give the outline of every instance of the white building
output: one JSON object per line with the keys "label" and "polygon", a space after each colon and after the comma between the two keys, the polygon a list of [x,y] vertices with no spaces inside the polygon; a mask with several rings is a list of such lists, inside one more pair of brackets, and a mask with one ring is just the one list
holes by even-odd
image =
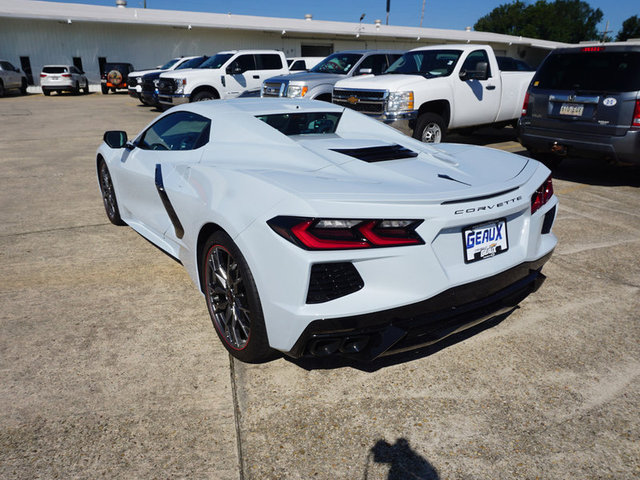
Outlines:
{"label": "white building", "polygon": [[339,50],[385,48],[408,49],[429,44],[456,43],[484,43],[492,45],[497,53],[520,58],[536,66],[550,50],[564,44],[547,41],[491,33],[384,25],[379,20],[372,24],[313,20],[309,14],[305,19],[273,18],[241,15],[129,8],[113,7],[25,0],[0,0],[0,59],[7,60],[19,67],[38,84],[38,74],[44,64],[75,64],[86,72],[91,83],[99,83],[100,67],[107,61],[130,62],[137,69],[151,68],[177,56],[213,54],[221,50],[259,48],[272,48],[284,51],[287,56],[323,56]]}

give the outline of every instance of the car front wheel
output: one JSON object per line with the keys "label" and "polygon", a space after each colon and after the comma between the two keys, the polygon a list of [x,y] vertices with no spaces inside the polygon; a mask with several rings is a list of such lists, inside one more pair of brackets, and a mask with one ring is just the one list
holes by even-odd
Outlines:
{"label": "car front wheel", "polygon": [[418,117],[414,131],[413,137],[426,143],[439,143],[443,141],[446,132],[446,128],[444,120],[440,115],[431,112],[427,112]]}
{"label": "car front wheel", "polygon": [[102,195],[103,201],[107,216],[112,224],[122,226],[127,224],[121,219],[115,192],[110,174],[107,166],[105,162],[101,160],[99,167],[99,182]]}
{"label": "car front wheel", "polygon": [[226,233],[219,231],[210,236],[205,245],[201,271],[203,272],[203,285],[207,306],[215,329],[224,346],[232,356],[244,362],[253,363],[264,362],[272,356],[273,352],[269,345],[259,295],[251,272],[240,250]]}

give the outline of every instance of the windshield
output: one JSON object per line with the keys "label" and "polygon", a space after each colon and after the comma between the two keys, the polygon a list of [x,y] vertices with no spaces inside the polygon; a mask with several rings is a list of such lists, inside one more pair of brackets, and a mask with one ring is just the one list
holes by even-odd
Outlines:
{"label": "windshield", "polygon": [[324,73],[330,73],[346,75],[352,69],[362,56],[361,54],[349,53],[335,53],[324,59],[310,70],[311,72]]}
{"label": "windshield", "polygon": [[176,58],[169,61],[159,68],[165,70],[168,69],[176,63],[179,59]]}
{"label": "windshield", "polygon": [[425,50],[417,51],[407,52],[390,66],[385,73],[392,74],[422,75],[430,78],[435,77],[445,77],[450,75],[455,67],[462,53],[460,50]]}
{"label": "windshield", "polygon": [[199,68],[220,69],[234,54],[217,54],[211,57],[201,64]]}
{"label": "windshield", "polygon": [[205,57],[197,57],[186,61],[177,67],[176,66],[176,70],[195,68],[199,68],[208,57],[204,56]]}
{"label": "windshield", "polygon": [[337,127],[341,116],[341,112],[311,112],[307,113],[296,113],[292,114],[288,113],[278,114],[262,115],[256,117],[287,136],[309,134],[330,134],[335,133]]}
{"label": "windshield", "polygon": [[540,68],[533,81],[532,87],[548,89],[605,92],[626,92],[640,90],[640,52],[608,52],[583,52],[561,53],[550,55]]}

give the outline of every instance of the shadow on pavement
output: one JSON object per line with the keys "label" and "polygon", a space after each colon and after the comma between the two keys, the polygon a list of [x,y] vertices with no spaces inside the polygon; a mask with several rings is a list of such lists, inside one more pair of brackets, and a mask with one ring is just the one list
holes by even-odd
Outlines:
{"label": "shadow on pavement", "polygon": [[459,143],[477,145],[481,145],[481,146],[505,142],[517,142],[517,134],[516,129],[509,126],[502,128],[485,127],[476,130],[469,134],[463,134],[457,131],[452,132],[445,137],[445,142],[452,143]]}
{"label": "shadow on pavement", "polygon": [[408,479],[431,480],[439,480],[440,478],[436,469],[424,458],[411,448],[408,441],[404,438],[399,438],[393,445],[382,439],[377,441],[375,445],[371,448],[367,460],[363,480],[368,480],[369,476],[369,466],[371,462],[389,465],[389,472],[386,480],[404,480]]}
{"label": "shadow on pavement", "polygon": [[512,310],[504,314],[495,317],[458,333],[452,335],[436,343],[412,351],[391,355],[387,357],[382,357],[368,363],[355,361],[355,360],[340,356],[336,356],[324,358],[306,357],[294,359],[283,355],[284,359],[308,371],[315,370],[327,370],[341,368],[351,368],[368,373],[372,373],[386,367],[412,361],[432,355],[444,349],[467,339],[481,332],[496,326],[504,320],[519,307],[517,307]]}
{"label": "shadow on pavement", "polygon": [[603,186],[625,186],[640,187],[640,164],[633,165],[625,164],[617,164],[598,159],[589,159],[572,157],[563,159],[561,163],[552,170],[553,178],[563,180],[584,184]]}

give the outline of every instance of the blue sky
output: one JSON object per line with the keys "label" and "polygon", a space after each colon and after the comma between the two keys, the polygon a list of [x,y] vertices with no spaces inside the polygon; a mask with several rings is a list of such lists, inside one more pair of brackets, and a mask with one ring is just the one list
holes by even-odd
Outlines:
{"label": "blue sky", "polygon": [[[310,13],[318,20],[346,21],[357,22],[362,13],[366,14],[363,22],[372,24],[376,18],[385,22],[386,12],[386,0],[361,0],[306,2],[290,0],[224,0],[146,0],[147,8],[225,13],[292,18],[304,18],[305,14]],[[424,27],[462,30],[467,26],[471,26],[482,16],[504,3],[510,3],[510,0],[425,0]],[[634,15],[640,15],[640,0],[586,0],[592,8],[600,8],[603,13],[603,22],[599,26],[600,30],[604,30],[606,21],[609,20],[609,28],[615,35],[620,29],[624,20]],[[423,0],[391,0],[390,24],[416,27],[420,26]],[[64,0],[68,2],[110,6],[115,5],[115,0]],[[145,0],[128,0],[128,7],[133,8],[142,8]]]}

